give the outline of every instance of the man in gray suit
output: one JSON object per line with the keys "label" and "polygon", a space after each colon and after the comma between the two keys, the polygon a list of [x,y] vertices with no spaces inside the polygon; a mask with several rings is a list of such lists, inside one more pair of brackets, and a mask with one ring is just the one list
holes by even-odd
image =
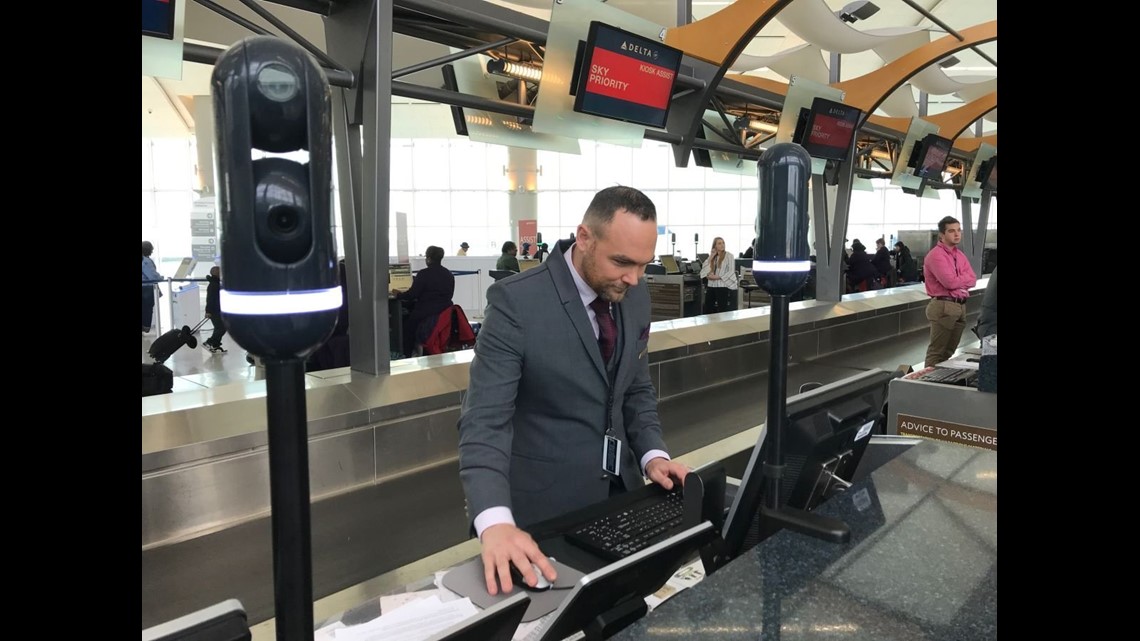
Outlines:
{"label": "man in gray suit", "polygon": [[[509,566],[513,562],[531,587],[538,581],[532,570],[532,561],[549,581],[556,578],[555,570],[524,527],[600,501],[644,484],[643,474],[666,489],[682,481],[689,468],[668,458],[662,437],[656,397],[648,369],[650,306],[647,288],[638,285],[654,255],[657,237],[655,205],[641,191],[627,187],[610,187],[596,194],[578,227],[575,242],[564,254],[556,249],[540,266],[493,284],[487,293],[488,305],[476,347],[459,422],[460,473],[470,518],[480,539],[488,593],[497,594],[496,576],[505,593],[513,589]],[[604,453],[617,455],[606,463]]]}

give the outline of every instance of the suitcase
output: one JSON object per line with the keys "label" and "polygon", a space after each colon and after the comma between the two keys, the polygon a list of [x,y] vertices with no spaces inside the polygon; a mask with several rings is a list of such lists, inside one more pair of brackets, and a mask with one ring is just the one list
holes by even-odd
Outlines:
{"label": "suitcase", "polygon": [[146,364],[142,364],[142,397],[161,394],[171,393],[173,388],[173,374],[171,370],[160,363]]}
{"label": "suitcase", "polygon": [[192,349],[197,347],[197,340],[194,335],[208,319],[204,318],[193,327],[184,326],[180,329],[173,329],[166,332],[157,338],[148,349],[148,354],[158,363],[163,363],[174,353],[184,345],[189,345]]}

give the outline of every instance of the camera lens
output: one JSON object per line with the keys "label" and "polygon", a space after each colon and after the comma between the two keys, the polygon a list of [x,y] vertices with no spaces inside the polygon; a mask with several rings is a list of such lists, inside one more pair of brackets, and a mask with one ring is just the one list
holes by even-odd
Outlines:
{"label": "camera lens", "polygon": [[299,84],[296,74],[289,68],[279,63],[268,63],[257,74],[257,87],[265,97],[275,102],[286,102],[292,99],[299,91]]}
{"label": "camera lens", "polygon": [[275,206],[270,209],[268,213],[268,226],[271,232],[285,235],[293,233],[297,229],[300,219],[300,213],[295,208],[288,206]]}

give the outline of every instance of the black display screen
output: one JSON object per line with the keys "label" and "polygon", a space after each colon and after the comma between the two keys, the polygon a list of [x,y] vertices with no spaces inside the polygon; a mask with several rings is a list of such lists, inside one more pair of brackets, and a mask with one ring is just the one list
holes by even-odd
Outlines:
{"label": "black display screen", "polygon": [[142,0],[142,34],[167,39],[173,39],[176,0]]}

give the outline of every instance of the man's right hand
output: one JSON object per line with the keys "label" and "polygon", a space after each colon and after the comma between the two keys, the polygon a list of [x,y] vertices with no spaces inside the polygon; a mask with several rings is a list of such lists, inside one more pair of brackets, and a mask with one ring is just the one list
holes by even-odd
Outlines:
{"label": "man's right hand", "polygon": [[537,584],[538,577],[534,575],[532,563],[537,564],[544,577],[552,583],[556,580],[557,574],[553,566],[539,548],[530,534],[509,523],[502,523],[486,528],[482,534],[482,558],[488,595],[497,595],[501,584],[503,593],[509,593],[514,589],[510,571],[510,562],[514,564],[521,572],[526,583],[532,587]]}

